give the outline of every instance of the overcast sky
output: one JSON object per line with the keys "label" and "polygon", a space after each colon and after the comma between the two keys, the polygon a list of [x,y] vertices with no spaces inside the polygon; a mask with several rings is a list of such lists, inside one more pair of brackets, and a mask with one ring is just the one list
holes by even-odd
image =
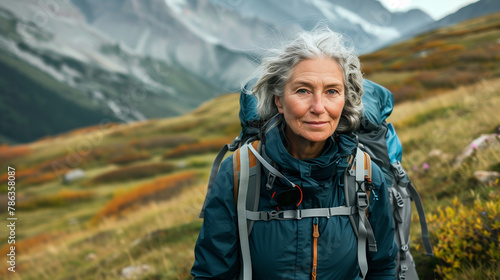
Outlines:
{"label": "overcast sky", "polygon": [[391,11],[404,11],[415,8],[419,8],[424,11],[436,20],[440,19],[445,16],[452,13],[465,6],[471,3],[477,2],[479,0],[378,0],[382,3]]}

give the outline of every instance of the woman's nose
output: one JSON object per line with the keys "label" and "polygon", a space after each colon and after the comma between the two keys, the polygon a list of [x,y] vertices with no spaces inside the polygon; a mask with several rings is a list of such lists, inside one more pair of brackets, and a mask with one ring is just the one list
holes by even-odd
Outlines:
{"label": "woman's nose", "polygon": [[310,104],[310,111],[315,114],[321,114],[325,112],[325,108],[323,102],[323,98],[322,94],[320,94],[314,93],[313,95],[312,93]]}

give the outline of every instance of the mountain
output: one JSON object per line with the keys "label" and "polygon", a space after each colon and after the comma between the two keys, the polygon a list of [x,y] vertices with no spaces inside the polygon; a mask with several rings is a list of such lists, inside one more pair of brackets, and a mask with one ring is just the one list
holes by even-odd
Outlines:
{"label": "mountain", "polygon": [[[24,93],[10,95],[9,104],[15,103],[23,96],[29,97],[35,90],[40,92],[51,91],[50,96],[64,99],[78,107],[84,108],[100,119],[106,118],[123,122],[129,122],[179,115],[222,93],[237,91],[244,80],[254,73],[260,57],[267,49],[279,46],[302,30],[310,30],[319,22],[347,35],[358,53],[367,53],[433,22],[429,16],[420,10],[413,10],[403,13],[391,13],[377,0],[285,0],[151,0],[147,1],[129,0],[85,0],[49,1],[23,0],[0,2],[0,48],[7,56],[0,57],[5,69],[16,69],[16,80],[36,81],[35,85],[28,82]],[[85,124],[95,124],[95,119],[81,117],[87,114],[75,108],[76,115],[67,114],[68,126],[61,127],[48,121],[43,131],[26,138],[15,135],[5,124],[0,132],[0,139],[10,139],[9,143],[21,142],[48,134],[61,132],[85,119]],[[36,124],[39,111],[48,114],[56,109],[19,110],[12,106],[6,106],[13,121],[12,126],[24,129],[28,123]],[[13,92],[14,85],[6,80],[0,87],[1,92]],[[64,88],[55,91],[49,88]],[[15,59],[13,64],[7,57]]]}
{"label": "mountain", "polygon": [[[123,44],[112,39],[86,23],[83,15],[69,2],[52,2],[53,6],[37,1],[1,1],[0,6],[0,46],[1,51],[0,62],[2,76],[0,86],[1,95],[0,99],[3,109],[3,116],[0,131],[0,141],[13,144],[31,141],[44,136],[58,133],[82,126],[95,124],[104,119],[121,122],[130,122],[152,118],[161,118],[181,114],[197,106],[202,102],[219,94],[218,90],[179,67],[169,65],[164,61],[137,54]],[[61,114],[65,109],[71,114]],[[47,100],[40,103],[35,100]]]}
{"label": "mountain", "polygon": [[[220,91],[224,92],[237,90],[242,77],[249,75],[256,65],[248,58],[246,53],[231,45],[228,41],[246,38],[249,45],[251,41],[252,27],[252,20],[248,20],[226,13],[224,18],[225,24],[221,21],[217,10],[213,6],[197,1],[191,1],[180,4],[176,1],[137,1],[133,0],[104,2],[97,0],[80,1],[76,0],[71,2],[84,14],[88,24],[97,29],[141,55],[164,61],[168,64],[180,67],[209,83]],[[240,33],[246,37],[235,34],[236,28],[241,28]],[[225,38],[227,32],[231,39]]]}
{"label": "mountain", "polygon": [[376,0],[337,1],[317,0],[295,0],[287,1],[271,0],[236,1],[222,0],[167,0],[145,1],[129,0],[123,1],[73,0],[72,2],[85,16],[87,23],[138,53],[166,61],[168,63],[181,67],[222,91],[235,91],[239,89],[241,81],[250,75],[255,69],[259,56],[266,50],[294,37],[299,30],[309,30],[321,22],[351,37],[357,50],[362,53],[368,52],[387,42],[400,37],[403,33],[431,22],[431,18],[422,11],[418,14],[413,11],[404,14],[392,14]]}
{"label": "mountain", "polygon": [[450,26],[457,24],[466,20],[494,13],[500,11],[500,1],[496,0],[480,0],[480,1],[470,4],[447,16],[437,21],[429,23],[414,29],[407,33],[400,39],[405,39],[410,38],[416,35],[439,28]]}

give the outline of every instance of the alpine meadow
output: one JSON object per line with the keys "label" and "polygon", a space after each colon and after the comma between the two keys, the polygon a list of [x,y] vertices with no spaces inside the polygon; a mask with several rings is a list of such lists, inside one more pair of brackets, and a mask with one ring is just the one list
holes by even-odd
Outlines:
{"label": "alpine meadow", "polygon": [[[127,124],[107,122],[39,140],[28,144],[0,147],[0,182],[5,186],[9,180],[8,166],[15,168],[16,198],[15,274],[8,271],[9,262],[0,263],[0,278],[17,280],[158,279],[191,279],[190,270],[194,260],[193,248],[202,223],[198,216],[204,200],[211,165],[217,152],[226,143],[230,143],[240,132],[238,94],[225,94],[205,103],[193,111],[180,117],[155,119]],[[386,87],[394,93],[396,106],[388,121],[393,123],[403,145],[403,165],[422,197],[435,256],[427,257],[421,243],[417,211],[412,224],[412,250],[421,279],[500,279],[500,52],[500,14],[496,13],[426,33],[360,57],[365,77]],[[83,175],[74,180],[66,176],[69,170],[80,170]],[[0,190],[1,205],[7,205],[8,197],[6,187]],[[0,250],[1,257],[9,254],[11,244],[5,244]],[[0,219],[6,221],[9,216],[4,208],[0,214]]]}

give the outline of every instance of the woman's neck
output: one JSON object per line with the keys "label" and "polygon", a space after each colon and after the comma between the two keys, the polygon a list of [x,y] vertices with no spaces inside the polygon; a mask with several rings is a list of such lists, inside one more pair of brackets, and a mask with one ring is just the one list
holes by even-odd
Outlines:
{"label": "woman's neck", "polygon": [[317,142],[313,142],[308,140],[304,138],[299,137],[292,132],[287,126],[285,129],[285,138],[287,143],[286,147],[289,154],[295,158],[302,160],[305,159],[311,159],[319,157],[322,153],[325,146],[326,141]]}

